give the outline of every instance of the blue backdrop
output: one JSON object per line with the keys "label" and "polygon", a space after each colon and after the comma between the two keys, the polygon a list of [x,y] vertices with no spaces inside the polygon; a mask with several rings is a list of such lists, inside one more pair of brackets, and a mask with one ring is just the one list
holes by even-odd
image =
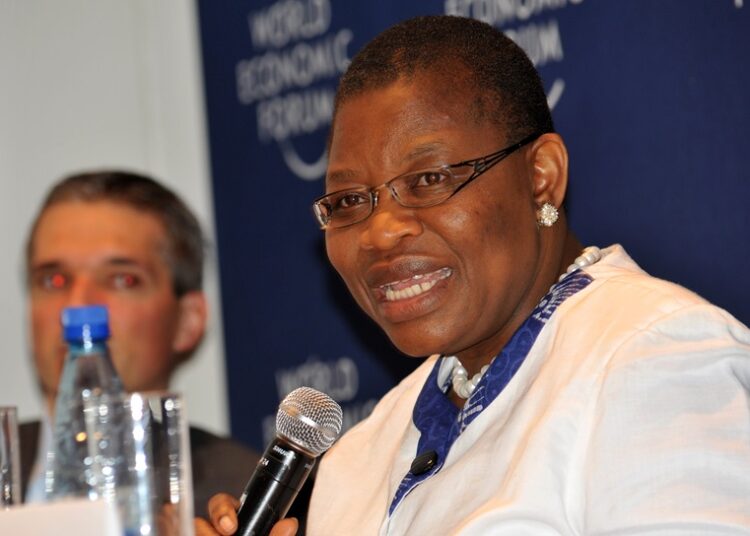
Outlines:
{"label": "blue backdrop", "polygon": [[307,0],[201,2],[199,7],[220,268],[232,428],[236,436],[260,449],[272,432],[277,402],[296,386],[307,385],[326,391],[341,402],[348,426],[367,414],[376,400],[417,363],[400,355],[372,323],[361,314],[326,261],[322,237],[311,216],[310,201],[323,192],[324,149],[336,83],[349,58],[374,35],[395,22],[418,14],[447,13],[478,17],[508,32],[529,53],[542,74],[557,126],[570,150],[571,180],[567,203],[572,227],[585,244],[622,243],[647,272],[682,283],[750,323],[747,268],[750,262],[750,189],[745,158],[750,148],[750,114],[745,100],[750,82],[750,15],[742,0],[429,0],[362,2]]}

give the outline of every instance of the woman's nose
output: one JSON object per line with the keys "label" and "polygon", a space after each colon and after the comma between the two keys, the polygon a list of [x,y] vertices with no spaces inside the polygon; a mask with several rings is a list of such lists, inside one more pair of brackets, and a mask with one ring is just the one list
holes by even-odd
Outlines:
{"label": "woman's nose", "polygon": [[361,235],[361,246],[366,249],[374,249],[387,250],[393,248],[405,237],[419,235],[422,231],[422,225],[415,213],[415,209],[402,207],[387,191],[381,191],[372,215],[364,223],[365,227]]}

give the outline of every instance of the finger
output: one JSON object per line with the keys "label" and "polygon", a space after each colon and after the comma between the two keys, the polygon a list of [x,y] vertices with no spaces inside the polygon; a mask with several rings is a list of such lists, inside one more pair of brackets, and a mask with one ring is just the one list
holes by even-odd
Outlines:
{"label": "finger", "polygon": [[179,513],[176,505],[167,503],[162,506],[157,516],[158,536],[179,536]]}
{"label": "finger", "polygon": [[213,536],[220,535],[211,526],[207,520],[200,518],[195,518],[194,523],[195,536]]}
{"label": "finger", "polygon": [[210,519],[213,526],[218,533],[227,536],[231,535],[236,531],[237,525],[237,519],[236,510],[239,506],[239,501],[235,498],[227,494],[222,493],[216,495],[211,498],[208,504],[208,510]]}
{"label": "finger", "polygon": [[299,524],[296,518],[286,518],[276,523],[270,532],[269,536],[295,536],[297,533]]}

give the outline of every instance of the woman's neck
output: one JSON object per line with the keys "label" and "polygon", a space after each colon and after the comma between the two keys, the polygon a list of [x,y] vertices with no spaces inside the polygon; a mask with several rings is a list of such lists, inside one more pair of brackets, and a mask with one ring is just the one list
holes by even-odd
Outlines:
{"label": "woman's neck", "polygon": [[[581,253],[583,248],[580,242],[570,231],[566,229],[564,239],[557,242],[558,245],[541,258],[541,266],[537,278],[530,292],[530,299],[517,309],[511,317],[497,333],[483,341],[479,342],[470,348],[455,355],[466,370],[469,378],[480,372],[485,365],[489,365],[505,346],[516,331],[528,317],[540,301],[559,278]],[[448,395],[452,402],[458,407],[463,407],[466,401],[451,389]]]}

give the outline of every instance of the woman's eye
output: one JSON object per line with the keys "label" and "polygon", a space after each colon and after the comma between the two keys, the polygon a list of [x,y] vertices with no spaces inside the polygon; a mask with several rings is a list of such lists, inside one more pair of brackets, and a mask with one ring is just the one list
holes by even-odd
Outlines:
{"label": "woman's eye", "polygon": [[415,176],[415,180],[413,183],[413,187],[426,187],[438,185],[444,182],[448,178],[443,172],[439,171],[426,171],[428,172],[423,172]]}
{"label": "woman's eye", "polygon": [[338,209],[340,210],[344,210],[352,208],[356,208],[358,206],[368,202],[367,196],[360,193],[351,192],[341,195],[336,201],[333,206],[334,210]]}

